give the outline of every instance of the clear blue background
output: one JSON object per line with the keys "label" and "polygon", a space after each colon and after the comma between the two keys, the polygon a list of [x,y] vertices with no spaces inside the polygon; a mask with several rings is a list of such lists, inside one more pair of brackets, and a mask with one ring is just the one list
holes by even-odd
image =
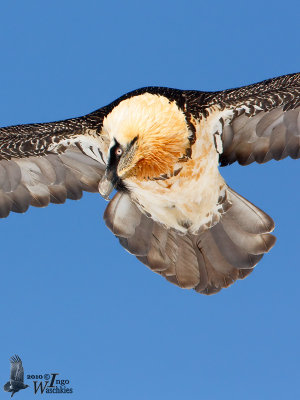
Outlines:
{"label": "clear blue background", "polygon": [[[285,160],[261,166],[233,166],[222,169],[222,173],[233,188],[270,214],[276,221],[277,244],[247,279],[214,296],[207,297],[177,288],[153,273],[126,252],[103,224],[102,215],[106,205],[99,195],[85,194],[81,201],[40,209],[32,208],[24,215],[13,214],[0,222],[1,251],[0,310],[0,383],[4,385],[9,375],[9,357],[16,352],[22,357],[26,373],[59,372],[62,378],[70,379],[74,395],[55,395],[62,399],[159,399],[247,400],[296,398],[300,397],[299,334],[300,275],[299,254],[300,161]],[[157,85],[190,89],[217,90],[253,83],[267,78],[300,70],[299,1],[146,1],[66,1],[14,0],[1,3],[0,22],[0,125],[57,120],[85,114],[106,104],[129,90],[148,85]],[[16,399],[40,398],[34,395],[32,387],[16,394]],[[9,394],[2,392],[0,397],[9,399]]]}

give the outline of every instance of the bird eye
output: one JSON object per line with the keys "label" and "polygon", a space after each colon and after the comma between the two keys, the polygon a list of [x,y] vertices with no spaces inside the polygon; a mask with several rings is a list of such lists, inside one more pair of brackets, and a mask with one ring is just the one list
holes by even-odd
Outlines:
{"label": "bird eye", "polygon": [[115,150],[115,153],[117,156],[121,156],[123,152],[123,150],[119,147]]}

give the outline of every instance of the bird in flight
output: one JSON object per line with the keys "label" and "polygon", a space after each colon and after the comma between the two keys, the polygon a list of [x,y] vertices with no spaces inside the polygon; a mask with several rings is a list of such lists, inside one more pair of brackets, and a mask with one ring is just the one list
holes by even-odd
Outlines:
{"label": "bird in flight", "polygon": [[10,379],[4,386],[4,391],[11,392],[11,396],[12,398],[14,394],[20,390],[25,389],[30,386],[24,384],[24,371],[21,359],[18,355],[16,355],[10,358]]}
{"label": "bird in flight", "polygon": [[294,159],[300,158],[300,73],[271,79],[244,87],[215,92],[207,92],[156,87],[147,87],[128,93],[109,104],[85,116],[56,122],[13,126],[0,128],[0,217],[7,217],[10,211],[24,213],[30,205],[43,207],[51,203],[64,203],[66,199],[80,199],[83,191],[98,192],[107,200],[115,188],[116,193],[109,203],[104,214],[106,224],[119,240],[122,246],[154,271],[182,288],[192,288],[202,294],[213,294],[250,274],[261,258],[275,244],[273,221],[268,215],[230,188],[221,175],[218,169],[236,162],[244,166],[254,162],[264,163],[272,159],[279,160],[289,156]]}

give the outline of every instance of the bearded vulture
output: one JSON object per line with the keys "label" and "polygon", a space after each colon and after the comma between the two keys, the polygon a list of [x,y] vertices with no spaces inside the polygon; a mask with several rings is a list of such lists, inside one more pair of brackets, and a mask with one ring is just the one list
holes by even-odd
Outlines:
{"label": "bearded vulture", "polygon": [[[296,159],[300,157],[300,72],[267,80],[244,87],[216,92],[205,92],[193,90],[181,90],[162,87],[146,87],[126,94],[104,107],[84,116],[51,123],[29,124],[0,128],[0,217],[7,217],[11,211],[23,214],[30,206],[43,207],[51,203],[63,203],[68,199],[81,199],[82,191],[99,192],[109,203],[103,216],[106,224],[119,240],[122,246],[155,272],[182,288],[192,288],[202,294],[213,294],[250,274],[263,255],[271,249],[275,242],[273,221],[268,215],[230,188],[221,175],[218,169],[236,162],[244,166],[254,162],[263,163],[273,159],[280,160],[289,157]],[[109,195],[115,189],[116,193],[110,201]]]}

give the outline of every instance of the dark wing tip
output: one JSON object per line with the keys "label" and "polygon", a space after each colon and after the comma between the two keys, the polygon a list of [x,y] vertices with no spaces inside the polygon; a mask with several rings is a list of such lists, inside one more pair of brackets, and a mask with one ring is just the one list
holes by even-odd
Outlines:
{"label": "dark wing tip", "polygon": [[11,363],[22,363],[22,362],[19,356],[17,355],[15,355],[11,357],[10,360]]}

